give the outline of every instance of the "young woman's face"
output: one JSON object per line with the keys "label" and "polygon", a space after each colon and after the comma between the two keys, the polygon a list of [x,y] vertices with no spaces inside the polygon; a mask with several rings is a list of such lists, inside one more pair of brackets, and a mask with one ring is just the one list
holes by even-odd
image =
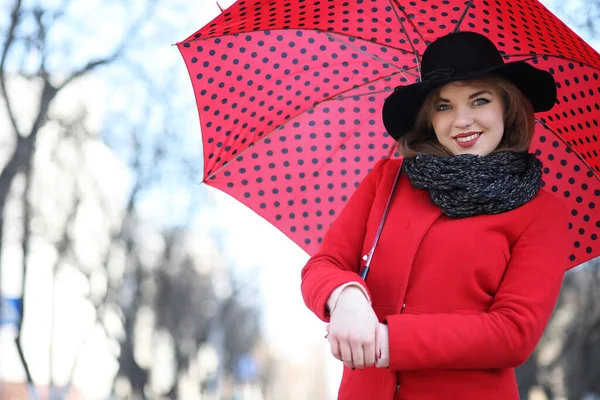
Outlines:
{"label": "young woman's face", "polygon": [[440,95],[440,99],[436,104],[432,119],[433,128],[439,142],[454,155],[465,154],[471,154],[485,156],[497,148],[503,136],[504,130],[504,115],[503,104],[500,93],[491,87],[476,87],[463,83],[451,83],[442,88]]}

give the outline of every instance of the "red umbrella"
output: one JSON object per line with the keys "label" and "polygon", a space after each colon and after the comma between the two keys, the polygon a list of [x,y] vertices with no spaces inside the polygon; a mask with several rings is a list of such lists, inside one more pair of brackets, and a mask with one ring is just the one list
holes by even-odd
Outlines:
{"label": "red umbrella", "polygon": [[533,147],[544,164],[544,181],[547,188],[566,201],[572,210],[571,225],[574,234],[570,268],[600,255],[597,237],[600,230],[600,77],[600,55],[536,0],[455,1],[323,0],[240,0],[197,32],[178,44],[191,78],[200,117],[204,148],[204,182],[233,196],[270,222],[310,254],[315,252],[327,228],[365,174],[379,158],[394,156],[394,142],[386,133],[380,118],[383,101],[396,86],[419,80],[418,62],[427,44],[456,29],[483,33],[496,43],[507,61],[525,60],[551,72],[556,79],[559,93],[556,105],[550,112],[540,114]]}

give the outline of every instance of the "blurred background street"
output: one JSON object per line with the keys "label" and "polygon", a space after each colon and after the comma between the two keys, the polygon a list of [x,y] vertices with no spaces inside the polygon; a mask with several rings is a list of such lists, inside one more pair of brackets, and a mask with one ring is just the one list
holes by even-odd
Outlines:
{"label": "blurred background street", "polygon": [[[0,5],[0,216],[0,399],[124,399],[335,400],[342,365],[329,354],[324,325],[304,307],[300,292],[300,271],[309,256],[276,229],[229,196],[198,182],[202,179],[202,143],[195,100],[185,65],[175,45],[234,3],[230,0],[1,0]],[[517,372],[523,399],[600,399],[600,261],[596,259],[569,272],[556,311],[536,352]],[[595,48],[600,50],[600,0],[543,0],[545,5]]]}

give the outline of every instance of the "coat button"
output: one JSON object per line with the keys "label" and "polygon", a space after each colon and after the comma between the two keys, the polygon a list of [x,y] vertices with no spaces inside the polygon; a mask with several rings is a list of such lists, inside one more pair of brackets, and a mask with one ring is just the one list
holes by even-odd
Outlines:
{"label": "coat button", "polygon": [[403,309],[405,309],[406,305],[406,303],[403,303],[402,308]]}

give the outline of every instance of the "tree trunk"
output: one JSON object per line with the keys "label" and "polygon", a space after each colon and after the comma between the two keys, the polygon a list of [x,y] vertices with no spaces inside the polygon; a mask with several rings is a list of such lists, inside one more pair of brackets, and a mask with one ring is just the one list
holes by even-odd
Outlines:
{"label": "tree trunk", "polygon": [[[46,120],[50,104],[59,91],[47,81],[44,81],[44,86],[40,101],[38,114],[32,126],[30,133],[26,136],[22,136],[17,132],[17,141],[15,149],[10,159],[0,174],[0,260],[2,259],[3,249],[3,236],[5,225],[5,208],[12,184],[17,174],[22,170],[23,166],[30,165],[33,157],[37,135]],[[28,256],[24,253],[23,257]]]}
{"label": "tree trunk", "polygon": [[17,175],[27,163],[27,159],[31,159],[33,151],[33,141],[35,137],[30,136],[25,138],[18,136],[16,147],[10,159],[0,174],[0,258],[2,255],[3,235],[4,229],[5,215],[4,211],[12,183]]}

